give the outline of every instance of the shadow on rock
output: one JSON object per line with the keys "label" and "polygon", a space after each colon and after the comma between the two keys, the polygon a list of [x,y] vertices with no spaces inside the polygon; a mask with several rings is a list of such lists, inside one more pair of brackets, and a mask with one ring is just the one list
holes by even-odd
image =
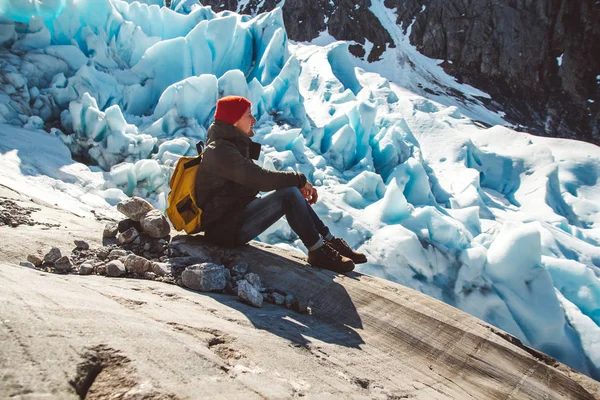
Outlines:
{"label": "shadow on rock", "polygon": [[357,348],[364,342],[357,330],[363,328],[362,321],[352,300],[345,288],[338,281],[345,279],[352,279],[353,273],[349,276],[339,275],[332,272],[313,268],[306,264],[301,257],[297,258],[275,247],[256,242],[240,248],[228,249],[207,243],[201,235],[192,236],[180,235],[173,238],[171,247],[198,259],[225,265],[229,268],[240,263],[248,263],[249,271],[259,275],[264,286],[277,289],[294,296],[300,304],[300,309],[307,309],[308,313],[301,313],[267,303],[264,308],[255,308],[241,302],[233,296],[213,296],[216,300],[243,313],[257,329],[262,329],[291,341],[296,346],[310,348],[311,338],[330,343]]}

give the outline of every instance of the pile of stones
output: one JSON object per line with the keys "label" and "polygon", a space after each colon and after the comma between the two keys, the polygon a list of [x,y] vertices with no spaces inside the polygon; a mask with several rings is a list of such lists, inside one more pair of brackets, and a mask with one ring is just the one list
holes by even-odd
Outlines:
{"label": "pile of stones", "polygon": [[148,279],[182,286],[195,291],[223,293],[234,295],[243,301],[255,307],[261,307],[265,301],[304,313],[309,311],[295,297],[277,289],[264,287],[258,274],[250,272],[248,264],[240,263],[226,267],[190,256],[170,246],[170,226],[162,212],[153,208],[148,202],[138,197],[133,197],[119,203],[116,208],[128,218],[117,222],[111,221],[106,224],[102,237],[107,245],[93,250],[86,241],[80,240],[73,241],[75,246],[70,255],[63,255],[60,249],[55,247],[42,256],[31,253],[22,266],[63,274],[75,273],[81,275],[102,275],[110,277],[122,277]]}
{"label": "pile of stones", "polygon": [[30,226],[37,225],[42,225],[50,227],[60,226],[58,224],[42,223],[34,220],[31,216],[32,213],[41,209],[33,207],[23,207],[11,200],[0,196],[0,226],[7,226],[15,228],[21,225],[26,225]]}

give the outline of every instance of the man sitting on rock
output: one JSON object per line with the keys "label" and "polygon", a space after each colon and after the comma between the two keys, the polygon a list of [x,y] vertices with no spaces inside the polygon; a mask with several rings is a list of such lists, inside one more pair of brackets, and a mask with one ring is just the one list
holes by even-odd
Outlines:
{"label": "man sitting on rock", "polygon": [[[310,206],[318,200],[318,192],[302,173],[266,170],[253,162],[258,159],[261,145],[250,140],[254,134],[253,129],[256,120],[251,113],[251,102],[241,96],[227,96],[217,102],[215,121],[208,130],[207,141],[196,183],[196,202],[203,210],[201,222],[205,237],[214,243],[226,246],[242,245],[255,238],[285,215],[290,226],[308,249],[308,264],[342,273],[352,271],[356,263],[367,262],[365,255],[352,250],[343,239],[334,237]],[[258,191],[271,192],[257,198]]]}

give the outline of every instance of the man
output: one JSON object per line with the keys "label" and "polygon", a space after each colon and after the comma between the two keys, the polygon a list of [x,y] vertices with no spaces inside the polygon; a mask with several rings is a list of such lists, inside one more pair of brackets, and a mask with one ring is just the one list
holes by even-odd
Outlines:
{"label": "man", "polygon": [[[343,273],[352,271],[356,263],[367,262],[365,255],[352,250],[344,240],[333,236],[311,207],[318,199],[318,193],[302,173],[276,171],[263,169],[251,160],[258,160],[261,145],[250,140],[254,134],[253,129],[256,120],[251,113],[251,103],[243,97],[229,96],[218,100],[215,115],[215,121],[208,130],[207,141],[197,179],[196,202],[203,210],[201,227],[207,239],[215,243],[226,246],[242,245],[253,239],[285,215],[290,226],[308,249],[308,261],[311,265]],[[257,198],[258,191],[272,192]]]}

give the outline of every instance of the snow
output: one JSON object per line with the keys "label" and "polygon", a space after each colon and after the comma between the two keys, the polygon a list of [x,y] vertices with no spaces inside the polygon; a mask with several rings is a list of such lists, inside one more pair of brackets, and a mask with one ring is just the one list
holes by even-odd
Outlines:
{"label": "snow", "polygon": [[563,58],[564,54],[561,54],[560,56],[556,58],[557,62],[557,63],[559,67],[562,66]]}
{"label": "snow", "polygon": [[[270,169],[303,171],[319,190],[320,200],[314,208],[334,233],[368,255],[369,261],[358,269],[408,286],[449,303],[507,331],[525,342],[598,379],[600,375],[600,313],[600,148],[577,141],[537,137],[509,129],[501,112],[488,111],[480,100],[490,96],[447,75],[437,61],[422,56],[408,41],[411,27],[397,27],[395,11],[374,0],[370,8],[390,34],[397,47],[386,49],[379,61],[368,63],[349,54],[349,42],[338,42],[325,31],[311,43],[289,43],[280,9],[253,17],[229,12],[216,13],[192,0],[174,1],[169,9],[157,6],[161,1],[129,2],[119,0],[30,2],[17,0],[0,4],[0,183],[38,201],[86,216],[92,209],[110,216],[117,201],[131,195],[143,196],[160,209],[165,209],[169,179],[178,157],[196,155],[196,142],[205,140],[218,98],[232,93],[250,98],[257,121],[255,139],[264,146],[259,163]],[[284,220],[277,223],[258,238],[273,245],[307,251]],[[72,160],[85,159],[90,167]]]}

